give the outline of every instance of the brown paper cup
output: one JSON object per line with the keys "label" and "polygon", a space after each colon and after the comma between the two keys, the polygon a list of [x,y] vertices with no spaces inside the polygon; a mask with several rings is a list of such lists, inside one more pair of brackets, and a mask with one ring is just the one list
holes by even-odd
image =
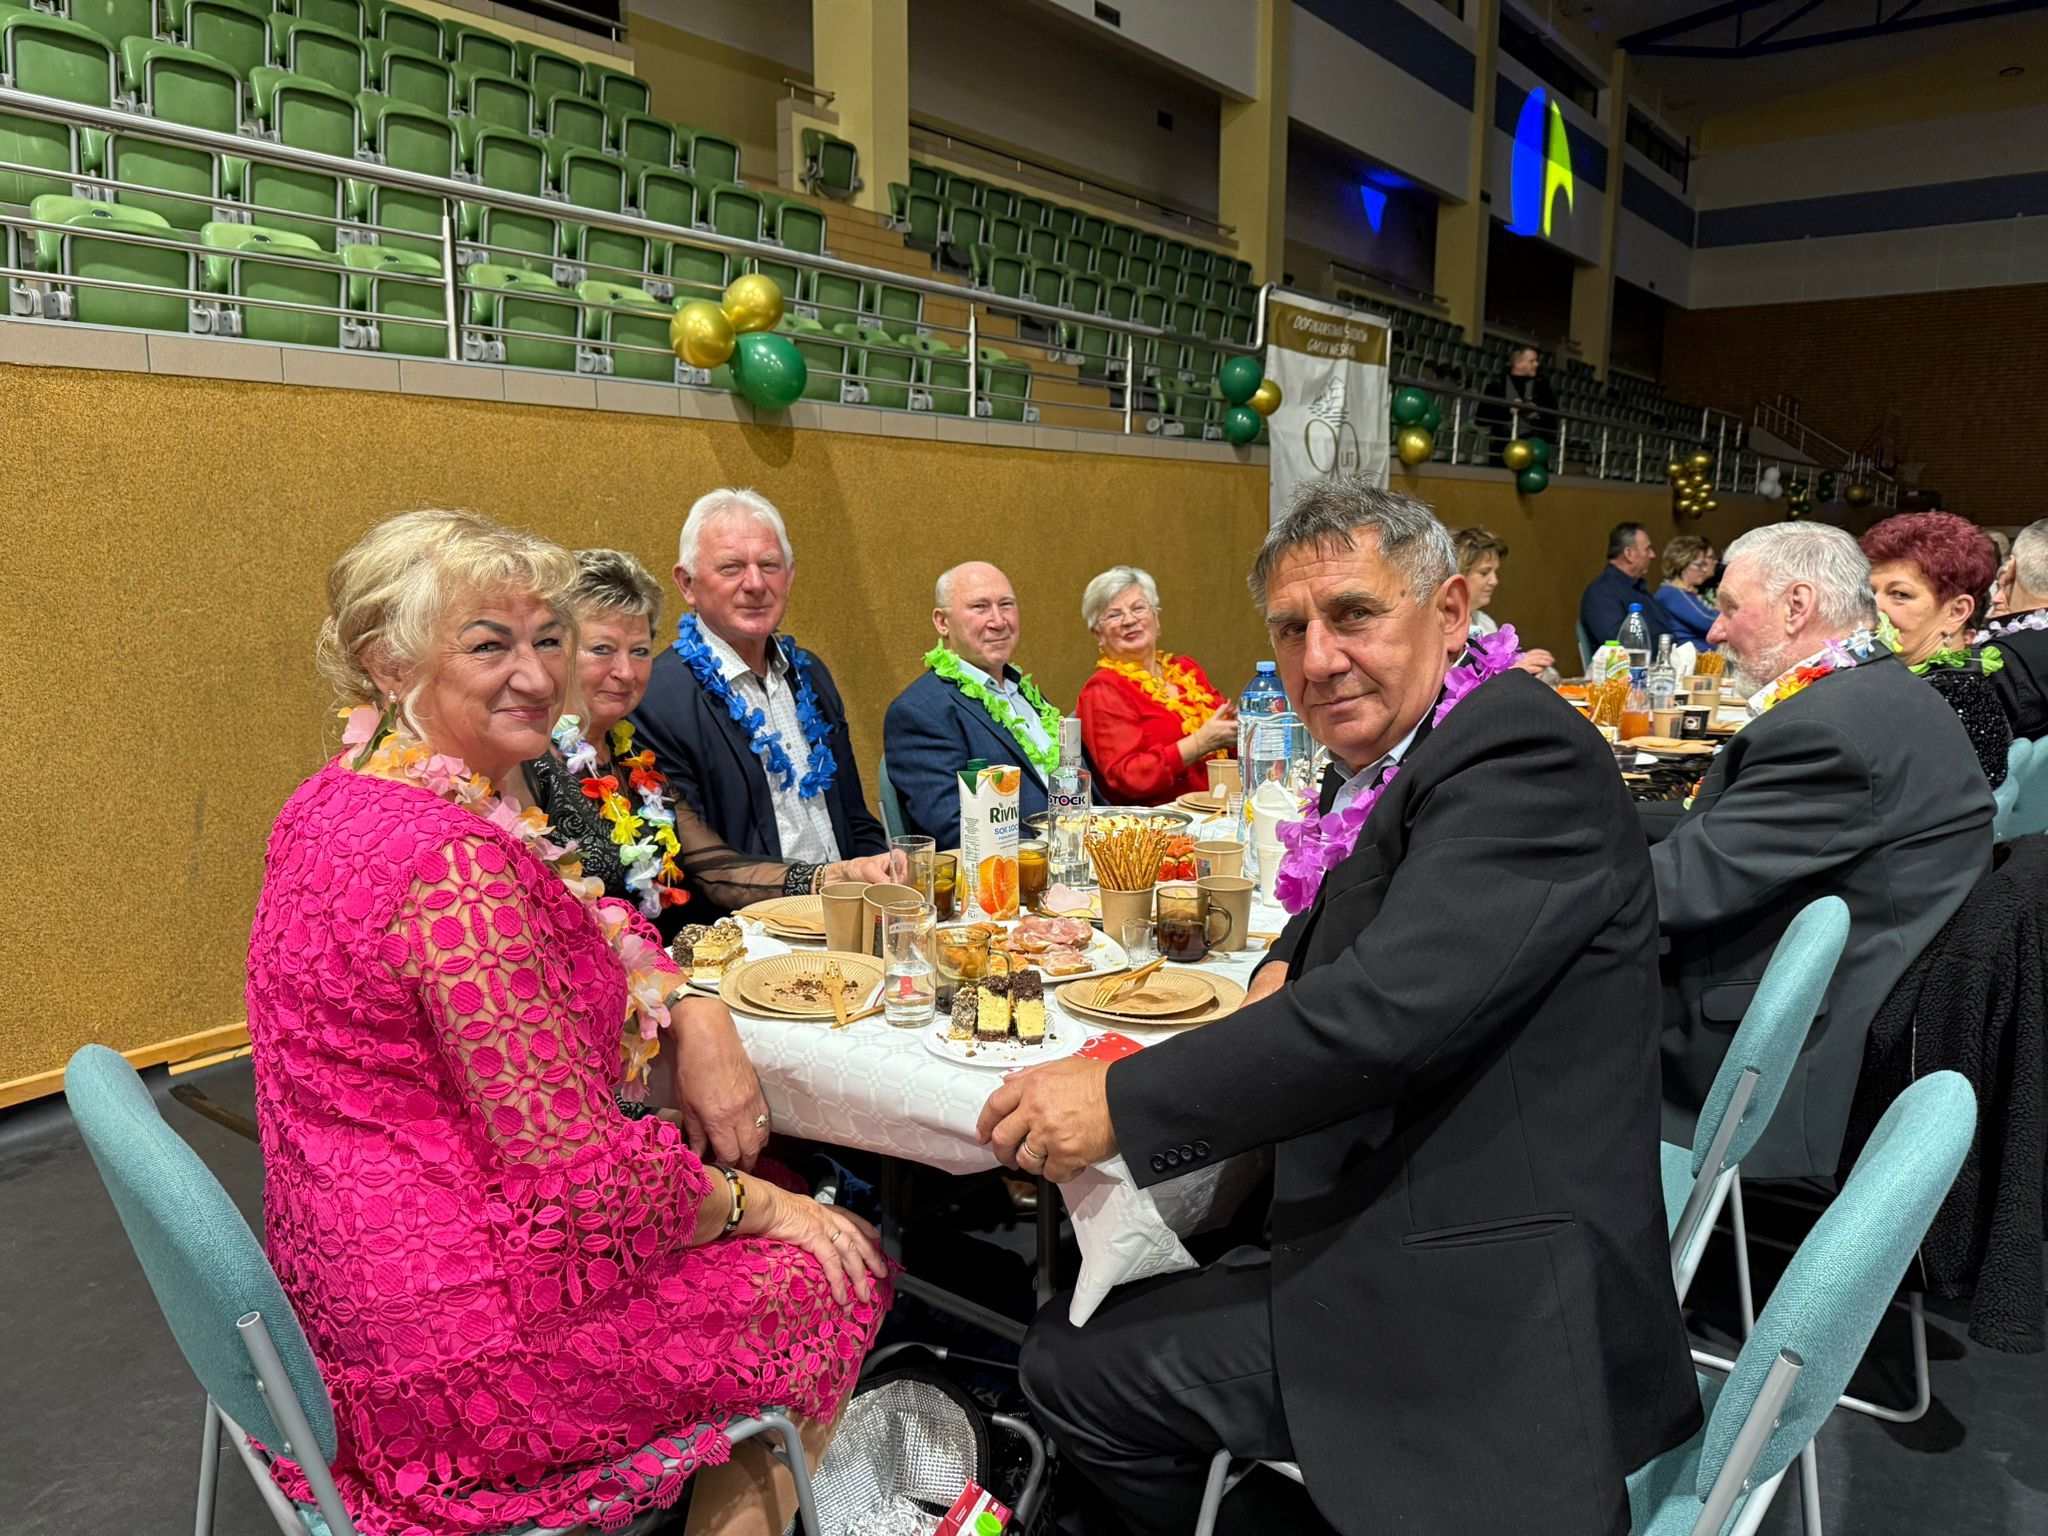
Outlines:
{"label": "brown paper cup", "polygon": [[1207,759],[1206,768],[1209,789],[1213,793],[1224,795],[1241,792],[1243,787],[1240,766],[1235,758],[1212,759]]}
{"label": "brown paper cup", "polygon": [[1245,850],[1243,843],[1229,840],[1197,841],[1191,849],[1199,877],[1240,875],[1243,869]]}
{"label": "brown paper cup", "polygon": [[[1198,888],[1207,895],[1211,915],[1222,913],[1229,918],[1228,928],[1218,937],[1212,937],[1212,948],[1233,952],[1250,948],[1251,906],[1256,882],[1243,876],[1218,874],[1204,877],[1197,882]],[[1215,935],[1216,925],[1212,922],[1210,932]]]}
{"label": "brown paper cup", "polygon": [[1661,737],[1676,738],[1681,735],[1684,710],[1672,708],[1651,711],[1651,733]]}
{"label": "brown paper cup", "polygon": [[843,952],[865,952],[863,921],[867,916],[863,898],[870,887],[867,882],[839,882],[825,885],[821,891],[826,949]]}
{"label": "brown paper cup", "polygon": [[851,947],[858,952],[864,952],[877,957],[882,956],[882,927],[884,907],[901,902],[923,902],[923,896],[916,888],[901,884],[872,884],[867,886],[862,899],[865,909],[865,924],[860,943]]}
{"label": "brown paper cup", "polygon": [[1125,922],[1151,919],[1153,912],[1154,890],[1150,888],[1142,891],[1128,892],[1101,888],[1099,892],[1103,933],[1120,939]]}

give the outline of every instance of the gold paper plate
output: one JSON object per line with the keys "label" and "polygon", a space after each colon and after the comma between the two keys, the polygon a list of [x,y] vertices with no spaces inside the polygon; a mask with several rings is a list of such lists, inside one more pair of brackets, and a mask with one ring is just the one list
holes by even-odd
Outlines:
{"label": "gold paper plate", "polygon": [[778,897],[753,903],[739,910],[736,915],[756,920],[772,930],[822,936],[824,932],[822,897],[815,895]]}
{"label": "gold paper plate", "polygon": [[845,996],[848,1013],[856,1011],[883,978],[882,962],[862,954],[829,952],[782,955],[741,967],[735,974],[735,988],[746,1008],[792,1017],[832,1017],[832,999],[821,983],[827,962],[837,962],[846,982]]}
{"label": "gold paper plate", "polygon": [[[1214,1000],[1216,992],[1208,978],[1192,972],[1161,969],[1118,996],[1109,1005],[1093,1010],[1104,1016],[1139,1018],[1166,1016],[1188,1012]],[[1112,986],[1128,977],[1106,977],[1096,983],[1097,987]],[[1091,991],[1081,995],[1084,1002],[1096,994]]]}
{"label": "gold paper plate", "polygon": [[1625,740],[1622,745],[1642,751],[1665,756],[1688,756],[1711,755],[1713,751],[1712,743],[1687,739],[1648,735]]}
{"label": "gold paper plate", "polygon": [[1056,995],[1062,1009],[1091,1023],[1112,1026],[1182,1028],[1209,1022],[1232,1013],[1244,1005],[1247,994],[1243,986],[1226,977],[1218,975],[1201,977],[1214,994],[1206,1003],[1185,1012],[1168,1015],[1137,1016],[1098,1010],[1088,1004],[1097,983],[1091,980],[1070,983],[1057,989]]}
{"label": "gold paper plate", "polygon": [[1205,792],[1192,792],[1178,797],[1175,803],[1181,808],[1209,815],[1219,814],[1227,810],[1227,802],[1223,799]]}

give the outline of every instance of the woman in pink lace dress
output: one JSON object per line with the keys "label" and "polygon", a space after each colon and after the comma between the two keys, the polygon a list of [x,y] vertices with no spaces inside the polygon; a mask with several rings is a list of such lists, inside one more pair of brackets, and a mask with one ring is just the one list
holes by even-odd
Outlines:
{"label": "woman in pink lace dress", "polygon": [[320,1361],[337,1415],[341,1494],[365,1536],[431,1536],[579,1523],[607,1505],[613,1522],[676,1499],[696,1468],[726,1460],[725,1421],[776,1405],[821,1422],[836,1414],[889,1300],[874,1232],[856,1218],[699,1159],[665,1119],[625,1119],[613,1100],[632,1008],[678,1028],[710,1000],[689,998],[636,912],[593,897],[516,796],[517,765],[542,753],[563,695],[572,639],[560,601],[576,570],[566,552],[464,513],[410,513],[375,528],[334,569],[321,665],[355,711],[345,752],[297,789],[275,824],[251,944],[248,1003],[265,1159],[267,1248]]}

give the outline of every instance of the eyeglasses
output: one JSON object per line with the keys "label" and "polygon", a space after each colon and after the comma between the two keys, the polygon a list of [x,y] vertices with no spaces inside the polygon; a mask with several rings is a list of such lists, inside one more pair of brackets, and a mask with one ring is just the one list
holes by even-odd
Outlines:
{"label": "eyeglasses", "polygon": [[1102,622],[1111,624],[1120,623],[1126,620],[1141,620],[1151,615],[1154,611],[1150,604],[1142,602],[1136,602],[1127,609],[1121,608],[1111,609],[1102,615]]}

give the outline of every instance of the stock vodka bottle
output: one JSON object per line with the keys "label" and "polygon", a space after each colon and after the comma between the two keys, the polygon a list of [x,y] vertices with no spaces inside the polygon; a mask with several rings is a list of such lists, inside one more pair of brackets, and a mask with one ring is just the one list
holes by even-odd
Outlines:
{"label": "stock vodka bottle", "polygon": [[1076,715],[1062,718],[1059,731],[1059,761],[1048,780],[1048,815],[1047,834],[1048,882],[1082,889],[1094,883],[1086,846],[1093,777],[1084,766],[1081,721]]}

